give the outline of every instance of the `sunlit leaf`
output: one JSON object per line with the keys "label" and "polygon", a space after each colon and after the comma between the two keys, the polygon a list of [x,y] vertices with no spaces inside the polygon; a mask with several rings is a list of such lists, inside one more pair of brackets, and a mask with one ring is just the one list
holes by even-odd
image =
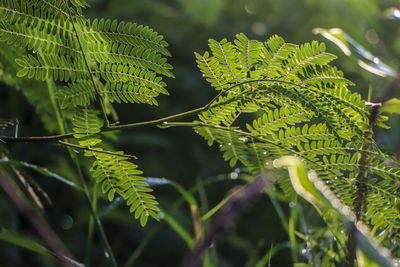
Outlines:
{"label": "sunlit leaf", "polygon": [[385,102],[381,108],[381,111],[384,112],[399,114],[400,114],[400,99],[396,98],[393,98]]}

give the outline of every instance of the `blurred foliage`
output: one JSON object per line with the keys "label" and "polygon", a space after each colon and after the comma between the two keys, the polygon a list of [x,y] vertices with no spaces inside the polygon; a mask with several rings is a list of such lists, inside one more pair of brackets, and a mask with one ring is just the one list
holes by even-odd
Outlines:
{"label": "blurred foliage", "polygon": [[[312,33],[313,28],[340,28],[366,49],[395,70],[400,66],[400,22],[393,11],[400,7],[400,2],[395,0],[204,0],[153,0],[141,1],[119,0],[93,0],[86,14],[90,17],[116,18],[150,26],[165,37],[172,55],[169,61],[174,67],[175,79],[165,79],[171,96],[159,98],[159,107],[155,108],[142,105],[122,105],[117,107],[121,122],[143,121],[161,117],[201,106],[207,103],[215,94],[202,77],[196,66],[194,52],[203,53],[207,48],[207,40],[211,38],[218,40],[225,38],[231,39],[238,33],[243,32],[251,39],[265,40],[273,34],[278,34],[290,42],[297,43],[308,42],[314,39],[325,41],[323,37]],[[254,266],[257,262],[261,265],[266,262],[272,266],[290,266],[293,262],[290,256],[289,235],[297,241],[299,255],[295,255],[299,262],[325,266],[321,254],[325,245],[317,238],[310,241],[311,230],[314,237],[336,238],[324,230],[324,223],[305,201],[295,199],[288,203],[277,191],[272,199],[264,196],[247,208],[232,228],[210,250],[208,257],[211,266]],[[141,157],[137,162],[148,177],[165,177],[186,187],[197,200],[200,211],[203,215],[227,196],[231,189],[239,184],[244,175],[239,172],[239,179],[231,179],[232,170],[219,154],[216,147],[210,148],[189,129],[165,129],[148,128],[121,132],[117,138],[111,137],[109,141],[114,146]],[[179,266],[190,251],[177,232],[164,220],[159,224],[152,222],[143,230],[116,199],[111,205],[104,199],[100,199],[98,210],[117,259],[121,265],[125,262],[135,262],[135,266]],[[84,259],[89,209],[83,203],[83,196],[72,188],[33,169],[23,168],[22,175],[36,183],[35,192],[48,192],[39,194],[44,209],[38,208],[74,255],[79,259]],[[0,67],[0,75],[2,82],[0,89],[0,118],[19,121],[19,133],[22,137],[56,131],[55,119],[49,106],[32,107],[35,95],[48,93],[44,83],[16,84],[14,79],[4,76],[3,68],[12,68],[13,61]],[[4,146],[0,142],[0,153],[10,158],[46,167],[54,173],[58,173],[70,181],[77,181],[73,165],[63,148],[40,144],[16,144]],[[392,78],[377,76],[361,68],[355,59],[347,56],[334,44],[327,41],[327,51],[340,56],[332,63],[344,71],[345,77],[357,85],[350,89],[360,92],[366,99],[369,93],[377,95]],[[168,186],[157,186],[155,191],[162,208],[194,237],[188,204],[182,204],[181,195]],[[54,259],[37,255],[30,251],[0,241],[0,265],[11,266],[56,266]],[[36,236],[28,222],[19,214],[5,194],[0,189],[0,227],[27,236]],[[400,157],[400,116],[395,114],[388,120],[391,130],[380,130],[376,134],[379,145]],[[92,266],[109,266],[100,240],[95,236],[92,260]],[[15,170],[9,169],[7,173],[16,176]],[[313,250],[319,251],[314,258],[311,257]],[[393,97],[400,98],[398,89]],[[146,247],[145,240],[151,240]],[[284,224],[289,221],[292,226]]]}

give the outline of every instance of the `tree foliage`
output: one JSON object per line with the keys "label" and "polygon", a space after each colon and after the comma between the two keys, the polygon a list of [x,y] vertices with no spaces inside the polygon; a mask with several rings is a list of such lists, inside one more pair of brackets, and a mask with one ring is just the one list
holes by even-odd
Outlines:
{"label": "tree foliage", "polygon": [[[89,6],[84,0],[57,1],[0,0],[0,57],[2,62],[9,65],[6,70],[14,79],[2,81],[9,84],[28,80],[45,81],[49,87],[50,97],[55,94],[62,110],[53,102],[58,119],[60,135],[38,138],[1,137],[2,142],[35,141],[52,142],[83,151],[85,156],[91,160],[90,173],[110,203],[119,195],[143,227],[147,224],[149,215],[158,221],[162,213],[149,185],[149,181],[132,161],[136,157],[120,151],[112,151],[104,141],[107,132],[148,125],[164,127],[185,126],[191,127],[207,141],[210,146],[217,142],[225,160],[232,166],[245,166],[252,178],[265,173],[274,173],[278,184],[274,190],[284,189],[287,200],[295,199],[297,195],[290,184],[290,178],[285,171],[276,171],[273,162],[284,156],[294,156],[303,160],[309,170],[316,174],[342,203],[353,210],[357,220],[364,222],[383,245],[400,242],[400,212],[397,198],[400,169],[396,160],[377,145],[373,137],[373,127],[385,127],[387,117],[348,88],[354,84],[344,77],[343,73],[330,64],[337,56],[326,52],[325,44],[315,41],[301,45],[290,44],[276,34],[264,41],[250,40],[245,34],[238,34],[232,42],[226,39],[209,41],[209,51],[195,54],[197,64],[204,78],[217,91],[214,98],[201,108],[153,121],[118,125],[113,105],[123,103],[157,105],[158,95],[169,95],[164,78],[173,78],[172,67],[167,61],[170,54],[163,36],[146,26],[106,19],[87,20],[81,11]],[[338,240],[330,240],[328,248],[348,240],[342,232],[335,230],[347,228],[336,217],[337,228],[333,231]],[[343,253],[337,252],[339,256],[323,259],[330,264],[344,263]],[[191,115],[198,115],[198,120],[186,122],[173,121]],[[329,224],[333,217],[322,213],[323,219]],[[186,198],[193,208],[195,202],[185,193]],[[39,98],[36,103],[45,103],[46,98]]]}

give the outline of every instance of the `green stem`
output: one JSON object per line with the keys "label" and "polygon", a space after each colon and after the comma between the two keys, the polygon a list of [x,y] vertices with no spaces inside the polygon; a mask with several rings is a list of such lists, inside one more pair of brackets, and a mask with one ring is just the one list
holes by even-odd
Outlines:
{"label": "green stem", "polygon": [[88,60],[84,51],[83,46],[79,37],[78,31],[77,31],[73,17],[69,14],[70,21],[73,27],[75,34],[75,36],[77,40],[86,66],[90,77],[97,96],[97,99],[100,104],[102,111],[103,117],[105,121],[107,126],[109,126],[110,125],[108,119],[105,108],[105,105],[102,97],[95,81],[94,76],[90,67]]}
{"label": "green stem", "polygon": [[134,128],[146,126],[150,126],[163,124],[166,125],[165,122],[166,122],[173,119],[178,119],[198,114],[206,109],[206,106],[199,108],[181,113],[150,121],[141,122],[126,124],[115,126],[111,126],[105,129],[105,131],[120,130],[130,128]]}
{"label": "green stem", "polygon": [[195,235],[195,241],[197,242],[199,241],[201,237],[202,227],[201,221],[199,217],[199,208],[196,199],[184,188],[179,184],[172,181],[169,183],[184,197],[186,201],[189,205],[192,219],[194,233]]}
{"label": "green stem", "polygon": [[229,201],[238,191],[234,191],[228,196],[222,200],[215,206],[209,211],[201,217],[201,220],[204,222],[211,218],[216,212],[218,212],[221,207],[225,205],[225,203]]}
{"label": "green stem", "polygon": [[[63,122],[63,119],[61,115],[61,111],[59,108],[59,106],[56,99],[55,92],[56,91],[54,81],[51,79],[47,79],[46,81],[49,95],[51,104],[53,109],[55,112],[56,117],[59,129],[62,134],[65,134],[65,126]],[[59,137],[63,135],[61,135],[54,136],[56,140],[57,139],[61,139],[61,137]]]}
{"label": "green stem", "polygon": [[[81,184],[92,215],[98,227],[99,232],[105,248],[109,256],[111,263],[112,267],[116,267],[118,266],[116,262],[115,258],[110,245],[106,236],[100,220],[96,212],[92,207],[92,202],[90,197],[88,188],[84,179],[78,158],[74,152],[71,147],[68,147],[68,151],[72,160],[76,166],[76,167]],[[51,80],[47,80],[49,95],[54,111],[56,114],[57,121],[60,129],[61,134],[65,135],[66,131],[63,118],[62,113],[56,100],[55,94],[56,90],[54,82]]]}
{"label": "green stem", "polygon": [[[91,256],[93,244],[93,237],[94,227],[95,221],[93,216],[90,216],[88,230],[88,234],[86,250],[85,261],[85,265],[88,267],[90,266],[91,260]],[[97,212],[97,206],[98,184],[96,183],[95,182],[92,197],[92,208],[94,212]]]}
{"label": "green stem", "polygon": [[157,232],[161,229],[161,224],[157,224],[156,226],[151,229],[145,237],[145,238],[141,240],[138,246],[126,262],[123,266],[124,267],[129,267],[134,266],[135,263],[141,254],[150,243],[153,238]]}
{"label": "green stem", "polygon": [[91,214],[98,228],[102,242],[103,242],[104,248],[108,255],[111,263],[111,266],[116,267],[118,267],[117,263],[106,235],[104,229],[100,220],[95,210],[93,210],[92,205],[92,201],[90,197],[88,188],[85,181],[84,180],[83,174],[80,165],[79,160],[75,153],[72,150],[72,148],[68,148],[68,150],[72,159],[76,166],[78,171],[78,176],[81,182],[82,186],[83,187],[86,200],[90,209]]}
{"label": "green stem", "polygon": [[288,226],[288,232],[290,243],[291,252],[292,258],[294,264],[297,263],[298,258],[297,257],[297,251],[298,251],[297,247],[297,243],[295,235],[296,224],[297,218],[297,210],[293,208],[290,211],[289,223]]}
{"label": "green stem", "polygon": [[168,212],[164,211],[161,212],[164,214],[164,220],[184,241],[188,247],[189,249],[193,249],[194,245],[194,240],[186,230],[175,220],[173,216],[171,216]]}

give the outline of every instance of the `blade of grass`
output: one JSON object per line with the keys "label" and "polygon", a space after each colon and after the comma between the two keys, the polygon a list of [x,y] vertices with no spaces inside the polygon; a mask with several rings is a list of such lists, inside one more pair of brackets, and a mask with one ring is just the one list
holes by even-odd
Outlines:
{"label": "blade of grass", "polygon": [[203,221],[206,221],[212,217],[212,215],[213,215],[227,202],[234,196],[234,194],[236,191],[230,194],[230,195],[226,197],[222,200],[209,211],[201,217],[202,222]]}
{"label": "blade of grass", "polygon": [[[89,267],[91,262],[91,256],[93,244],[93,237],[94,227],[95,221],[93,216],[90,216],[89,221],[88,231],[87,246],[85,258],[85,263],[87,267]],[[98,189],[98,185],[96,182],[93,186],[92,203],[92,208],[94,212],[97,212]]]}
{"label": "blade of grass", "polygon": [[127,267],[134,266],[134,265],[141,254],[145,249],[151,241],[152,239],[161,228],[162,224],[160,223],[159,223],[150,230],[147,234],[141,241],[139,244],[139,245],[132,254],[123,266],[123,267]]}
{"label": "blade of grass", "polygon": [[193,250],[194,244],[194,240],[187,232],[168,212],[161,210],[162,214],[163,214],[164,218],[163,218],[166,223],[183,239],[191,251],[192,248]]}
{"label": "blade of grass", "polygon": [[[4,228],[3,228],[1,232],[0,233],[0,240],[4,240],[3,241],[25,249],[36,253],[42,255],[46,256],[50,258],[56,257],[55,253],[49,250],[48,249],[37,242],[26,236],[25,236],[11,232]],[[64,257],[71,265],[79,267],[84,267],[85,265],[65,256]]]}
{"label": "blade of grass", "polygon": [[[126,267],[133,266],[136,261],[140,256],[157,232],[161,229],[161,224],[165,221],[161,220],[161,222],[155,227],[150,230],[146,236],[142,241],[139,246],[132,254],[127,261],[123,266]],[[206,186],[211,185],[217,182],[232,180],[226,175],[218,175],[210,178],[204,181],[198,181],[195,186],[194,186],[187,191],[191,194],[198,191],[200,187],[204,188]],[[157,186],[169,184],[169,180],[162,178],[149,178],[145,181],[151,186]],[[178,208],[187,200],[181,195],[179,199],[172,205],[168,212],[172,212]],[[112,210],[107,210],[110,211]]]}
{"label": "blade of grass", "polygon": [[271,247],[265,254],[254,266],[255,267],[260,267],[271,266],[271,260],[274,255],[282,249],[287,248],[288,246],[287,242],[286,242],[273,246],[275,245],[271,244]]}
{"label": "blade of grass", "polygon": [[293,207],[290,211],[289,223],[288,226],[288,231],[290,243],[291,252],[293,263],[296,263],[298,259],[297,256],[297,243],[295,233],[297,218],[297,210],[294,208]]}
{"label": "blade of grass", "polygon": [[68,179],[57,174],[51,171],[46,168],[40,167],[36,165],[22,161],[12,160],[6,159],[8,160],[2,159],[0,159],[0,164],[9,164],[13,166],[19,167],[23,167],[34,170],[35,171],[48,177],[53,178],[60,182],[79,190],[82,191],[83,189],[78,185]]}
{"label": "blade of grass", "polygon": [[150,186],[153,185],[164,185],[168,184],[172,186],[176,189],[189,205],[195,236],[195,240],[196,242],[200,240],[201,236],[201,231],[202,227],[200,218],[199,217],[199,210],[198,205],[196,200],[190,192],[174,181],[163,178],[147,178],[147,180],[146,180]]}
{"label": "blade of grass", "polygon": [[50,258],[52,258],[52,256],[48,249],[41,245],[35,241],[32,240],[26,236],[22,236],[22,235],[11,232],[4,228],[2,228],[2,230],[0,234],[0,240],[2,240],[6,242],[20,247],[34,252],[38,254],[46,256]]}

